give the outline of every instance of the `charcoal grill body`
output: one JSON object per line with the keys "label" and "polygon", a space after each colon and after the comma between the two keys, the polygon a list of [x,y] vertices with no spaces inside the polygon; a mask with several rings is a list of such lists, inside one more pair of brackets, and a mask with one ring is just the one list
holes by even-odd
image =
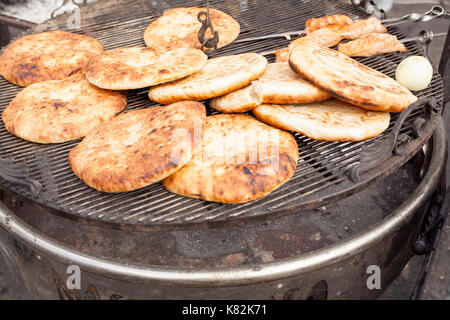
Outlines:
{"label": "charcoal grill body", "polygon": [[[0,179],[3,203],[0,207],[0,240],[3,244],[0,251],[18,277],[22,279],[32,294],[39,298],[88,299],[144,298],[167,299],[197,298],[272,299],[374,298],[380,294],[399,273],[412,254],[410,243],[417,239],[428,202],[441,181],[446,155],[445,134],[440,116],[432,118],[426,130],[409,142],[403,155],[393,155],[373,170],[364,173],[356,184],[348,179],[348,171],[357,161],[362,148],[385,137],[391,130],[398,115],[394,115],[389,129],[375,140],[353,143],[318,142],[296,134],[300,155],[299,169],[288,183],[260,201],[235,206],[210,203],[171,194],[158,184],[130,193],[115,195],[102,194],[86,186],[74,176],[67,164],[67,152],[79,142],[48,146],[35,145],[12,136],[0,127],[0,156],[12,158],[29,166],[31,176],[44,186],[42,194],[34,195],[26,188]],[[228,12],[240,21],[244,37],[295,29],[309,17],[345,12],[355,18],[367,16],[357,8],[335,1],[256,1],[243,7],[239,1],[212,1],[211,6]],[[186,5],[183,1],[157,2],[123,0],[124,11],[98,4],[85,8],[81,15],[85,20],[81,31],[98,39],[108,48],[143,44],[142,32],[151,20],[168,8]],[[251,44],[233,44],[217,51],[221,55],[252,51],[261,52],[288,44],[282,38]],[[405,56],[395,53],[374,58],[364,58],[360,61],[392,76],[396,65]],[[423,98],[433,97],[443,104],[443,88],[440,75],[436,73],[430,87],[420,93]],[[129,110],[153,105],[146,99],[146,90],[129,91]],[[372,264],[381,268],[381,290],[367,288],[368,269]],[[81,289],[67,288],[67,267],[77,265],[81,271]],[[2,91],[1,111],[20,89],[0,81]],[[64,28],[67,17],[62,16],[36,28],[34,32]],[[405,123],[402,133],[408,134],[415,119],[422,116],[421,110],[416,110]],[[420,46],[408,43],[408,54],[420,54]],[[268,16],[280,18],[277,25],[263,19]],[[389,29],[400,38],[404,37],[396,28]],[[188,4],[201,6],[203,1]]]}

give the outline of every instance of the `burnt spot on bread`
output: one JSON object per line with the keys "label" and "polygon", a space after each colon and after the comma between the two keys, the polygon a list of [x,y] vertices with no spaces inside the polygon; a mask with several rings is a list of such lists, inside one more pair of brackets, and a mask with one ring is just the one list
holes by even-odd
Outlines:
{"label": "burnt spot on bread", "polygon": [[[57,101],[53,102],[53,107],[56,109],[60,108],[65,106],[65,103],[59,102],[55,102]],[[70,108],[69,110],[71,111]]]}

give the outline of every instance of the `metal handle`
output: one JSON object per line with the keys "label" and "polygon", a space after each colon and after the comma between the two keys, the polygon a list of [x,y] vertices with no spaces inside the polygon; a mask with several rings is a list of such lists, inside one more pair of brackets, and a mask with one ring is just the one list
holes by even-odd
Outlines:
{"label": "metal handle", "polygon": [[361,174],[378,166],[393,154],[399,155],[403,154],[402,148],[410,141],[411,137],[406,134],[399,134],[404,122],[413,111],[421,107],[425,107],[427,119],[420,117],[415,120],[413,126],[413,135],[416,137],[420,136],[423,130],[432,123],[431,118],[440,114],[441,109],[435,98],[420,98],[401,113],[396,122],[391,132],[383,139],[376,143],[366,147],[362,148],[360,155],[360,161],[350,169],[348,177],[353,182],[358,182]]}
{"label": "metal handle", "polygon": [[398,18],[391,18],[385,19],[381,22],[389,26],[398,25],[409,22],[426,22],[442,16],[446,14],[445,9],[439,5],[435,5],[428,11],[421,14],[417,13],[411,13]]}
{"label": "metal handle", "polygon": [[13,160],[8,159],[4,159],[0,157],[0,177],[11,183],[18,184],[29,187],[31,192],[35,195],[38,195],[42,190],[42,185],[37,181],[31,178],[30,179],[28,167],[23,162],[15,164]]}

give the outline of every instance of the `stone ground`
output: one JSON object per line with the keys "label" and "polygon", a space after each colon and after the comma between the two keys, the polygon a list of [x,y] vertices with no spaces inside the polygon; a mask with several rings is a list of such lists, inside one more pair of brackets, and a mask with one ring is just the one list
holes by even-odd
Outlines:
{"label": "stone ground", "polygon": [[[411,259],[404,269],[401,275],[397,278],[379,299],[385,299],[394,300],[409,299],[415,284],[423,262],[423,257],[416,256]],[[23,288],[20,282],[12,276],[12,273],[5,264],[0,253],[0,299],[27,299],[31,297]],[[432,4],[440,3],[437,1],[418,1],[400,0],[394,2],[394,6],[388,13],[388,17],[397,17],[412,12],[424,12],[430,8]],[[432,30],[436,33],[441,32],[447,32],[450,21],[450,19],[438,19],[425,23],[413,23],[407,24],[402,27],[405,32],[411,36],[416,36],[422,29]],[[430,56],[433,62],[438,65],[445,39],[439,38],[432,41],[430,48]],[[450,111],[446,110],[444,114],[444,119],[445,123],[450,123]],[[450,5],[449,1],[440,1],[446,8],[446,10],[450,10]],[[450,177],[450,165],[447,165],[447,178]],[[450,136],[450,125],[447,128],[447,135]],[[17,32],[16,30],[10,30],[13,34]]]}

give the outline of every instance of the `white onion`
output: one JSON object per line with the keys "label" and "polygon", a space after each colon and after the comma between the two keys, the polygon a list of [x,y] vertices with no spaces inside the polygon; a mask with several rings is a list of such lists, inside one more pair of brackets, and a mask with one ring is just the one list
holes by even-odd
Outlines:
{"label": "white onion", "polygon": [[412,91],[417,91],[422,90],[428,87],[431,81],[433,74],[433,69],[431,64],[425,57],[421,56],[412,56],[403,60],[398,66],[396,70],[396,80],[402,85]]}

